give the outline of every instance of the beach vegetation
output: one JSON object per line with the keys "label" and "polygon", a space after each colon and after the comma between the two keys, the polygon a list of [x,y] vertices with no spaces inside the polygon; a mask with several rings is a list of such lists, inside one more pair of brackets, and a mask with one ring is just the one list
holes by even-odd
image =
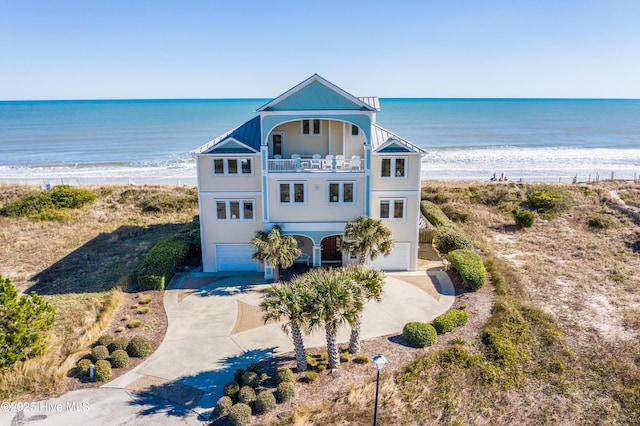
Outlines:
{"label": "beach vegetation", "polygon": [[479,255],[472,250],[464,249],[459,249],[449,252],[447,257],[452,266],[460,275],[465,285],[474,290],[480,289],[486,283],[486,269]]}
{"label": "beach vegetation", "polygon": [[551,218],[556,217],[559,213],[568,209],[572,205],[573,200],[570,194],[564,189],[549,187],[531,187],[527,193],[527,202],[531,207],[539,212],[546,218]]}
{"label": "beach vegetation", "polygon": [[595,213],[589,217],[588,222],[589,227],[602,230],[606,230],[612,227],[614,222],[611,215],[599,213]]}
{"label": "beach vegetation", "polygon": [[458,206],[450,204],[446,204],[441,206],[442,212],[452,221],[461,223],[465,223],[471,218],[471,213],[467,210]]}
{"label": "beach vegetation", "polygon": [[48,190],[27,193],[19,198],[9,202],[0,209],[0,215],[13,218],[22,217],[39,220],[64,221],[70,220],[72,216],[68,212],[69,210],[82,208],[86,205],[94,203],[97,197],[95,193],[87,189],[74,187],[67,185],[60,185]]}
{"label": "beach vegetation", "polygon": [[143,213],[147,213],[164,214],[172,212],[179,212],[196,208],[198,204],[197,190],[190,190],[186,195],[178,194],[151,194],[144,198],[140,204],[140,207]]}
{"label": "beach vegetation", "polygon": [[453,227],[449,226],[437,226],[433,232],[433,244],[436,249],[442,253],[448,253],[454,250],[461,249],[473,250],[473,245],[466,233],[456,226]]}
{"label": "beach vegetation", "polygon": [[455,223],[451,221],[443,211],[435,204],[427,200],[422,200],[420,206],[422,215],[433,225],[437,227],[444,226],[455,227]]}
{"label": "beach vegetation", "polygon": [[516,222],[516,225],[520,228],[530,228],[534,225],[535,217],[533,213],[527,210],[515,209],[512,212],[512,213]]}

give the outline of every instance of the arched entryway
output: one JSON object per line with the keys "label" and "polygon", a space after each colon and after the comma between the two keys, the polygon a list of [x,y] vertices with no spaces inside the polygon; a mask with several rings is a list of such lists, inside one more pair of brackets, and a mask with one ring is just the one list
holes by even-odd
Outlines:
{"label": "arched entryway", "polygon": [[323,266],[342,266],[342,253],[340,249],[339,242],[340,237],[336,235],[331,235],[333,236],[328,236],[322,239],[321,244],[321,261]]}

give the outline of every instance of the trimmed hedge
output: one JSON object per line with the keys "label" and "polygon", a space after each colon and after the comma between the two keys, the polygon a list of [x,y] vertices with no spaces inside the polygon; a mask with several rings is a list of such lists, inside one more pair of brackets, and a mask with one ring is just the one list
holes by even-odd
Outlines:
{"label": "trimmed hedge", "polygon": [[292,370],[288,368],[278,368],[276,374],[276,381],[277,383],[288,382],[293,382],[294,380],[294,376]]}
{"label": "trimmed hedge", "polygon": [[444,334],[451,331],[456,328],[460,326],[465,325],[468,321],[468,315],[466,311],[459,309],[453,309],[438,317],[433,320],[432,324],[436,331],[438,335]]}
{"label": "trimmed hedge", "polygon": [[402,336],[409,344],[415,347],[422,348],[433,345],[438,337],[435,329],[432,325],[422,322],[409,322],[403,327]]}
{"label": "trimmed hedge", "polygon": [[90,372],[91,360],[85,358],[78,361],[76,368],[76,372],[78,376],[82,377],[87,376],[89,376]]}
{"label": "trimmed hedge", "polygon": [[285,402],[289,400],[295,396],[295,385],[291,382],[283,382],[278,384],[276,392],[277,398],[279,402]]}
{"label": "trimmed hedge", "polygon": [[276,399],[273,393],[269,389],[261,392],[257,395],[256,400],[254,404],[257,413],[261,414],[266,413],[276,408]]}
{"label": "trimmed hedge", "polygon": [[257,373],[250,371],[246,371],[242,376],[242,385],[247,386],[251,386],[249,387],[255,388],[259,385],[260,381],[260,378]]}
{"label": "trimmed hedge", "polygon": [[107,360],[103,359],[99,360],[95,363],[94,378],[96,381],[101,382],[107,381],[111,378],[112,374],[111,364]]}
{"label": "trimmed hedge", "polygon": [[223,390],[223,395],[229,397],[233,400],[237,400],[237,396],[240,389],[240,385],[236,381],[232,381],[225,384]]}
{"label": "trimmed hedge", "polygon": [[455,227],[455,223],[450,220],[446,215],[438,206],[431,202],[426,200],[422,200],[420,205],[421,213],[426,217],[429,222],[435,226],[451,226]]}
{"label": "trimmed hedge", "polygon": [[460,228],[453,226],[439,226],[433,232],[433,244],[440,252],[447,253],[459,249],[467,249],[472,250],[473,246],[466,234]]}
{"label": "trimmed hedge", "polygon": [[228,414],[230,409],[233,405],[233,403],[232,399],[228,396],[222,396],[217,402],[214,411],[215,414],[219,416],[223,416]]}
{"label": "trimmed hedge", "polygon": [[460,275],[466,285],[473,290],[477,290],[485,284],[486,280],[486,271],[481,258],[472,250],[460,249],[449,252],[448,259],[452,266]]}
{"label": "trimmed hedge", "polygon": [[101,345],[107,347],[108,347],[115,341],[115,337],[113,335],[109,334],[105,334],[103,335],[102,335],[97,339],[96,346]]}
{"label": "trimmed hedge", "polygon": [[228,418],[229,424],[233,426],[243,426],[249,424],[251,420],[251,408],[249,405],[242,403],[234,404],[229,411]]}
{"label": "trimmed hedge", "polygon": [[126,336],[117,336],[112,343],[107,346],[111,353],[117,350],[124,350],[126,351],[128,346],[130,342],[130,338]]}
{"label": "trimmed hedge", "polygon": [[254,388],[250,386],[244,386],[239,390],[238,395],[238,402],[240,403],[244,403],[249,405],[255,401],[256,399],[256,394]]}
{"label": "trimmed hedge", "polygon": [[139,336],[135,336],[131,338],[131,339],[127,348],[127,352],[128,352],[130,356],[135,357],[145,358],[150,355],[153,351],[152,347],[149,341],[143,337]]}
{"label": "trimmed hedge", "polygon": [[180,239],[169,239],[161,241],[154,246],[147,255],[143,262],[138,275],[138,283],[141,290],[163,290],[167,282],[169,282],[175,273],[178,267],[182,264],[189,254],[190,246],[190,242]]}
{"label": "trimmed hedge", "polygon": [[116,368],[124,368],[128,366],[129,362],[129,357],[126,351],[119,349],[118,349],[111,354],[111,362],[113,367]]}
{"label": "trimmed hedge", "polygon": [[92,359],[95,361],[107,359],[109,356],[109,352],[106,346],[98,345],[93,348],[91,352]]}

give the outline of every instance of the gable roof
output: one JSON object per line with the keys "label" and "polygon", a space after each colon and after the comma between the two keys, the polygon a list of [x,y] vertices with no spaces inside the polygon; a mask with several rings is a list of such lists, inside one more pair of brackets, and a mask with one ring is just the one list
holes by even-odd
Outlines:
{"label": "gable roof", "polygon": [[258,115],[252,119],[224,134],[212,140],[193,151],[192,154],[238,153],[257,153],[260,149],[260,140],[261,136],[260,127],[260,117]]}
{"label": "gable roof", "polygon": [[374,123],[372,126],[372,133],[371,142],[374,152],[383,153],[399,152],[414,153],[418,153],[422,154],[426,152],[421,148],[417,146],[405,139],[389,131]]}
{"label": "gable roof", "polygon": [[318,75],[314,75],[285,92],[256,110],[259,112],[271,111],[308,110],[343,110],[378,111],[380,107],[375,108],[375,102],[371,101],[372,98],[359,98],[352,95]]}

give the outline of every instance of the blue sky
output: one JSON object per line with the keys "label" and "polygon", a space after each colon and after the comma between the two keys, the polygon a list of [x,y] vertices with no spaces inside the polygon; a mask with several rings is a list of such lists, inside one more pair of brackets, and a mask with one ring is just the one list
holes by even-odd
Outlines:
{"label": "blue sky", "polygon": [[184,1],[0,0],[0,99],[225,98],[273,98],[316,72],[354,95],[392,97],[513,97],[640,98],[640,0],[488,0],[342,1],[234,0]]}

